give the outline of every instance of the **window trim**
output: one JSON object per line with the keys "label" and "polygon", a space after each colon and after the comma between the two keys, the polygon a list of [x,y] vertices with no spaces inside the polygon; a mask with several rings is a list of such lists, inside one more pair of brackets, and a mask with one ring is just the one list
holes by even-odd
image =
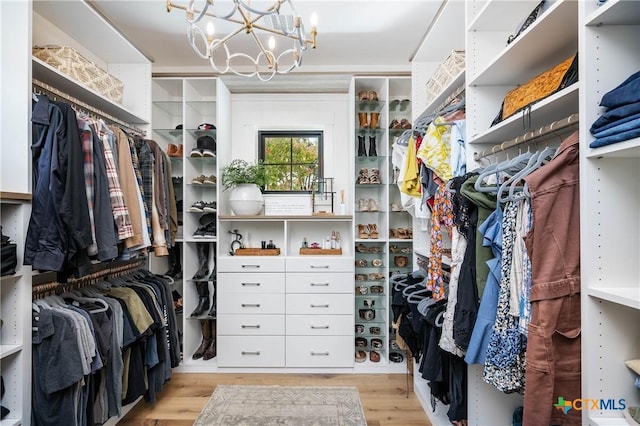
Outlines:
{"label": "window trim", "polygon": [[[324,130],[260,130],[258,133],[258,153],[260,161],[264,161],[265,155],[265,139],[271,137],[295,138],[296,137],[314,137],[318,139],[318,168],[317,179],[322,179],[324,176]],[[269,191],[263,189],[263,193],[268,194],[311,194],[312,190],[306,191]]]}

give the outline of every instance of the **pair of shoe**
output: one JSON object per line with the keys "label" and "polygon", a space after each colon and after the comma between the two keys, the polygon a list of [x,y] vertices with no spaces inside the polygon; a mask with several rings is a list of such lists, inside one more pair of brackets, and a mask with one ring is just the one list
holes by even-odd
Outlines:
{"label": "pair of shoe", "polygon": [[390,253],[407,253],[405,254],[411,253],[411,248],[409,247],[400,247],[395,245],[391,245],[389,248]]}
{"label": "pair of shoe", "polygon": [[372,253],[376,254],[378,253],[382,253],[382,248],[378,246],[371,246],[367,247],[365,244],[359,243],[356,247],[356,251],[360,253]]}
{"label": "pair of shoe", "polygon": [[217,339],[216,320],[206,320],[201,320],[202,339],[201,343],[192,356],[194,360],[202,358],[204,360],[209,360],[217,356],[216,341]]}
{"label": "pair of shoe", "polygon": [[381,184],[380,176],[380,172],[378,168],[372,168],[370,173],[367,168],[361,168],[358,176],[356,180],[356,184]]}
{"label": "pair of shoe", "polygon": [[362,129],[375,129],[379,128],[379,121],[380,113],[376,112],[366,113],[368,112],[358,112],[359,127]]}
{"label": "pair of shoe", "polygon": [[360,90],[358,93],[358,99],[360,102],[364,102],[368,101],[371,102],[375,102],[379,101],[378,95],[376,91],[370,90],[369,91],[365,90]]}
{"label": "pair of shoe", "polygon": [[389,109],[392,111],[398,110],[401,111],[405,111],[409,105],[410,104],[410,100],[408,99],[404,99],[400,100],[396,99],[397,100],[392,100],[389,104]]}
{"label": "pair of shoe", "polygon": [[405,118],[404,118],[399,121],[397,119],[393,119],[389,125],[389,129],[395,129],[393,130],[402,129],[411,129],[412,127],[411,123]]}
{"label": "pair of shoe", "polygon": [[217,228],[216,221],[216,213],[206,213],[199,218],[200,225],[193,235],[193,238],[200,239],[215,238],[217,234],[216,232]]}
{"label": "pair of shoe", "polygon": [[214,201],[212,202],[197,201],[191,205],[187,212],[198,213],[213,213],[217,212],[217,202]]}
{"label": "pair of shoe", "polygon": [[197,138],[196,145],[191,151],[190,156],[193,157],[216,157],[216,140],[212,137],[208,135],[203,135]]}
{"label": "pair of shoe", "polygon": [[358,212],[377,212],[379,211],[377,202],[373,199],[358,199]]}
{"label": "pair of shoe", "polygon": [[413,232],[412,228],[391,228],[390,231],[390,238],[395,239],[412,239],[413,237]]}
{"label": "pair of shoe", "polygon": [[391,206],[391,211],[394,212],[400,212],[405,211],[403,207],[399,204],[395,203],[392,203]]}
{"label": "pair of shoe", "polygon": [[366,140],[364,135],[358,135],[358,154],[357,152],[358,157],[367,157],[365,156],[373,157],[377,157],[376,139],[376,135],[369,135],[369,146],[367,152]]}
{"label": "pair of shoe", "polygon": [[171,143],[168,146],[167,151],[167,155],[170,157],[182,157],[184,153],[183,150],[183,144],[176,145]]}
{"label": "pair of shoe", "polygon": [[199,175],[199,176],[193,178],[191,182],[192,184],[199,185],[215,185],[217,184],[217,180],[216,176],[212,175],[208,176],[203,175]]}
{"label": "pair of shoe", "polygon": [[366,224],[368,225],[361,224],[357,225],[358,234],[358,238],[363,239],[378,239],[379,235],[377,224]]}

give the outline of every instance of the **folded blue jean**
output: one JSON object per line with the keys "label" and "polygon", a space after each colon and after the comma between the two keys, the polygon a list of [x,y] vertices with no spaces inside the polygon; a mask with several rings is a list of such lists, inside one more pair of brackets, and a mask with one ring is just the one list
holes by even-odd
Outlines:
{"label": "folded blue jean", "polygon": [[599,106],[610,108],[615,108],[622,105],[633,103],[640,101],[640,70],[630,76],[623,82],[615,88],[604,95],[603,96]]}
{"label": "folded blue jean", "polygon": [[636,118],[631,120],[625,121],[618,124],[607,129],[601,130],[592,135],[597,139],[621,133],[635,129],[640,127],[640,118]]}
{"label": "folded blue jean", "polygon": [[623,119],[634,118],[640,115],[640,102],[637,102],[629,104],[623,105],[613,109],[609,109],[596,120],[595,120],[590,129],[591,133],[603,130],[614,125]]}
{"label": "folded blue jean", "polygon": [[640,128],[634,129],[604,137],[593,140],[590,144],[590,148],[596,148],[620,142],[632,139],[640,136]]}

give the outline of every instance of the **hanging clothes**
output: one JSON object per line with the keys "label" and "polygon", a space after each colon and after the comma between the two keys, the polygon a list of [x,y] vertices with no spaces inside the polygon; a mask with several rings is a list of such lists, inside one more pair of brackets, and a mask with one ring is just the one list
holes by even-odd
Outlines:
{"label": "hanging clothes", "polygon": [[430,249],[429,262],[426,287],[433,292],[433,298],[437,301],[444,300],[447,296],[447,291],[443,277],[442,259],[443,251],[443,236],[446,232],[448,238],[451,239],[451,229],[453,225],[453,213],[451,203],[450,194],[445,184],[441,184],[438,189],[434,198],[434,204],[432,212],[432,223],[430,235]]}

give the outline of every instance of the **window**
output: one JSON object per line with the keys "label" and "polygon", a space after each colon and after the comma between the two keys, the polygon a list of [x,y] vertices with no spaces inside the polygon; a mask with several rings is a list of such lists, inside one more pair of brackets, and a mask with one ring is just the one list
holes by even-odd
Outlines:
{"label": "window", "polygon": [[310,192],[313,181],[323,177],[322,157],[323,131],[259,131],[259,153],[260,159],[266,167],[267,175],[267,184],[263,191],[267,192]]}

